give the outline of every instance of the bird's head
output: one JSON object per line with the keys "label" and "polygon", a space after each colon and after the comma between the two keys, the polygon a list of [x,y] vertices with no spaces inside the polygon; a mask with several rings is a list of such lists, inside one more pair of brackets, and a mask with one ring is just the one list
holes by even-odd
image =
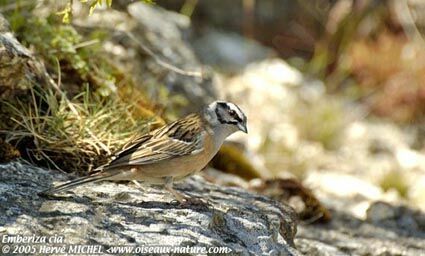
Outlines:
{"label": "bird's head", "polygon": [[207,106],[204,111],[204,115],[206,120],[213,126],[217,126],[219,125],[224,127],[229,130],[230,134],[239,130],[248,133],[247,126],[247,119],[245,115],[240,108],[236,105],[232,103],[223,101],[215,101]]}

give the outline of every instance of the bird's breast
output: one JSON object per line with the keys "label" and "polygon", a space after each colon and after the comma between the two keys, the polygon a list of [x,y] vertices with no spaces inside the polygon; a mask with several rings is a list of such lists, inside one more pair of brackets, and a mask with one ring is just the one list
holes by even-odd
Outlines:
{"label": "bird's breast", "polygon": [[176,157],[153,164],[144,165],[137,167],[136,175],[138,180],[145,180],[149,178],[166,177],[170,176],[178,179],[189,176],[194,173],[199,171],[207,165],[217,152],[219,148],[219,146],[215,144],[211,135],[204,133],[202,140],[202,149],[197,152],[193,154],[181,156]]}

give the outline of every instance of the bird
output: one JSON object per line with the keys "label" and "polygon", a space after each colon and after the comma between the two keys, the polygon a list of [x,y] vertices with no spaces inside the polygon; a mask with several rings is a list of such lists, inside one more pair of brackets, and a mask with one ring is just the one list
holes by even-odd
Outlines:
{"label": "bird", "polygon": [[205,167],[218,151],[227,137],[238,131],[248,133],[246,116],[236,104],[224,101],[215,101],[202,108],[198,113],[193,113],[132,140],[125,144],[121,150],[113,154],[109,162],[97,168],[90,174],[51,188],[41,192],[40,195],[47,196],[62,192],[87,183],[102,181],[140,181],[150,184],[163,185],[174,197],[178,202],[183,203],[191,199],[173,189],[173,184],[186,178],[196,173]]}

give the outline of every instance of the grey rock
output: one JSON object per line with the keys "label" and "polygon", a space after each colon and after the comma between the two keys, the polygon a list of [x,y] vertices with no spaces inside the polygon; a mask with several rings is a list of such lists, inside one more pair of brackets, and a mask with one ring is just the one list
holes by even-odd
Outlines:
{"label": "grey rock", "polygon": [[[305,255],[314,256],[337,256],[360,255],[376,256],[387,255],[425,255],[425,214],[418,210],[394,203],[388,203],[380,201],[372,202],[367,210],[367,215],[364,219],[357,217],[348,208],[353,207],[357,202],[355,197],[327,197],[325,202],[333,201],[333,207],[327,203],[326,207],[330,207],[332,216],[330,222],[315,222],[314,218],[306,221],[306,223],[301,222],[297,227],[298,231],[294,241],[296,246],[297,250]],[[208,170],[208,174],[216,176],[215,181],[224,184],[241,184],[237,179],[233,178],[228,173],[224,179],[221,175],[215,174]],[[249,185],[242,185],[245,187],[255,187],[255,183],[259,184],[259,181],[252,180]],[[316,195],[320,189],[316,188],[313,191]],[[359,190],[364,189],[359,186]],[[278,192],[275,187],[274,192]],[[311,224],[312,221],[317,224]]]}
{"label": "grey rock", "polygon": [[29,50],[18,41],[10,30],[9,22],[0,14],[0,99],[10,97],[16,95],[21,95],[25,93],[27,89],[31,88],[34,82],[39,82],[44,85],[50,85],[50,78],[47,73],[43,64],[36,59]]}
{"label": "grey rock", "polygon": [[[299,225],[297,237],[295,243],[299,251],[307,255],[404,255],[412,256],[425,254],[425,227],[423,226],[424,214],[418,211],[414,211],[404,207],[393,206],[379,202],[369,208],[369,215],[376,214],[380,216],[372,220],[368,220],[364,221],[347,214],[336,211],[332,212],[333,219],[329,224],[311,225]],[[379,219],[384,211],[389,212],[387,220]],[[407,226],[405,218],[409,218]],[[412,227],[411,223],[417,224]]]}
{"label": "grey rock", "polygon": [[208,205],[182,205],[171,203],[172,198],[167,191],[153,187],[145,187],[137,188],[133,185],[106,182],[82,186],[63,194],[48,198],[39,197],[37,193],[60,180],[68,180],[65,176],[55,171],[50,171],[22,164],[18,162],[14,162],[0,166],[0,235],[31,235],[46,236],[63,235],[65,244],[89,244],[100,245],[105,249],[118,245],[142,246],[146,245],[189,246],[226,246],[232,250],[231,255],[300,255],[292,245],[296,230],[294,211],[288,206],[282,205],[265,197],[253,194],[241,189],[222,187],[205,182],[202,177],[194,177],[178,185],[177,189],[190,195],[208,200]]}
{"label": "grey rock", "polygon": [[414,210],[409,208],[405,206],[395,206],[385,202],[377,201],[370,206],[367,211],[367,220],[373,224],[388,228],[390,229],[399,230],[398,234],[403,234],[409,236],[417,236],[417,234],[421,234],[425,239],[425,214],[418,210]]}
{"label": "grey rock", "polygon": [[[121,4],[113,2],[118,9],[94,12],[90,17],[84,13],[76,13],[73,23],[77,25],[82,29],[87,28],[91,30],[102,28],[107,30],[111,38],[103,42],[104,48],[110,54],[113,61],[133,75],[136,85],[142,87],[152,101],[159,101],[166,107],[175,108],[172,103],[174,99],[180,98],[177,102],[178,107],[184,106],[182,114],[197,111],[203,106],[218,98],[217,81],[215,74],[207,67],[203,66],[196,56],[187,39],[191,29],[190,19],[183,15],[163,9],[159,6],[136,2],[126,6],[127,3]],[[166,101],[162,98],[164,86],[169,96]],[[181,95],[186,99],[186,104],[182,104]]]}
{"label": "grey rock", "polygon": [[31,55],[28,49],[22,46],[16,39],[9,29],[9,24],[0,13],[0,97],[4,98],[12,94],[15,89],[24,89],[30,86],[27,76],[29,70],[27,65],[30,60]]}
{"label": "grey rock", "polygon": [[[194,5],[194,10],[191,16],[194,28],[198,31],[201,31],[207,27],[213,27],[218,29],[236,33],[253,39],[273,48],[284,56],[306,56],[306,52],[315,47],[311,35],[322,32],[323,24],[319,18],[311,16],[310,8],[306,8],[306,5],[320,12],[326,10],[319,7],[323,3],[306,1],[276,0],[254,1],[232,0],[234,1],[222,0],[216,0],[212,1],[197,1]],[[178,11],[184,9],[183,6],[190,6],[186,0],[155,0],[157,4],[163,6],[168,9]],[[326,6],[332,5],[327,2]]]}
{"label": "grey rock", "polygon": [[231,33],[212,29],[210,29],[203,33],[201,37],[197,38],[193,41],[194,48],[197,54],[203,63],[214,66],[217,69],[225,73],[237,72],[241,70],[251,63],[266,59],[268,57],[275,55],[272,49],[266,47],[261,45],[255,41],[243,37],[235,33]]}
{"label": "grey rock", "polygon": [[[190,29],[190,21],[188,17],[174,12],[167,11],[159,7],[138,2],[128,5],[128,11],[132,18],[137,21],[137,25],[132,31],[136,38],[152,51],[160,60],[170,64],[188,73],[194,72],[199,74],[199,76],[188,76],[178,72],[174,72],[157,65],[158,59],[148,59],[146,65],[150,72],[157,74],[163,73],[163,81],[172,94],[182,94],[189,100],[188,111],[198,110],[204,105],[212,101],[217,98],[217,94],[215,82],[213,75],[209,70],[200,63],[186,39]],[[157,63],[149,63],[153,61]]]}
{"label": "grey rock", "polygon": [[[245,6],[242,0],[229,1],[223,0],[217,0],[213,1],[201,1],[196,4],[196,8],[192,18],[216,27],[238,32],[253,32],[248,29],[250,28],[256,31],[261,29],[265,30],[276,29],[276,26],[280,30],[289,28],[291,24],[288,23],[292,17],[297,15],[300,10],[298,2],[287,0],[276,0],[258,1],[254,3],[254,6]],[[176,0],[172,1],[160,0],[155,1],[160,5],[173,10],[179,10],[184,3],[184,0]],[[247,26],[255,26],[253,28]],[[265,31],[259,31],[264,33]],[[283,24],[286,26],[281,26]]]}

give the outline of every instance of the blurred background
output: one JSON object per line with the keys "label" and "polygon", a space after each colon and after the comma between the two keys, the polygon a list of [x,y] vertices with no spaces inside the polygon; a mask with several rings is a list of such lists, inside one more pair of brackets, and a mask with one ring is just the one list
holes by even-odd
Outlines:
{"label": "blurred background", "polygon": [[[239,105],[248,115],[249,135],[234,135],[211,165],[217,169],[236,174],[243,180],[230,182],[245,186],[255,186],[255,179],[295,178],[308,188],[327,207],[345,211],[359,218],[365,218],[372,203],[378,201],[405,205],[425,210],[425,39],[425,2],[418,0],[397,1],[359,0],[265,0],[203,1],[199,0],[111,1],[16,1],[0,0],[0,12],[4,17],[0,31],[10,31],[27,50],[16,48],[18,69],[0,71],[1,114],[4,121],[0,128],[2,143],[13,147],[4,155],[20,155],[34,163],[71,172],[83,173],[104,160],[104,156],[120,146],[135,132],[144,132],[195,110],[215,99],[226,99]],[[18,58],[31,55],[30,62]]]}
{"label": "blurred background", "polygon": [[183,0],[179,1],[155,1],[159,5],[190,17],[192,27],[188,39],[201,62],[212,67],[219,78],[218,92],[240,105],[246,111],[249,118],[250,135],[234,138],[245,143],[256,167],[263,177],[297,177],[327,204],[340,209],[346,209],[363,217],[371,201],[405,202],[425,210],[425,158],[424,151],[425,71],[425,43],[423,35],[425,2],[412,0],[406,1],[343,0],[327,1],[294,1],[274,0],[210,1]]}

